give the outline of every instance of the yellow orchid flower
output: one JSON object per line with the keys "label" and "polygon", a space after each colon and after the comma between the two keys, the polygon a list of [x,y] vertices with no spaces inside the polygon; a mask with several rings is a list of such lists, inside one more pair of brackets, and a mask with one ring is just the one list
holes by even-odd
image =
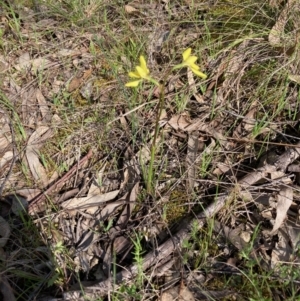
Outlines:
{"label": "yellow orchid flower", "polygon": [[127,87],[137,87],[142,80],[146,80],[150,81],[159,86],[158,82],[151,78],[149,69],[148,69],[145,58],[141,55],[139,59],[140,61],[140,65],[138,66],[136,66],[136,70],[128,73],[129,77],[137,79],[137,80],[129,82],[124,85]]}
{"label": "yellow orchid flower", "polygon": [[191,53],[192,48],[188,48],[182,53],[183,61],[181,64],[175,66],[173,69],[174,70],[184,67],[187,67],[191,69],[191,71],[201,78],[206,79],[207,77],[207,75],[201,72],[199,66],[194,63],[199,59],[195,56],[192,56]]}

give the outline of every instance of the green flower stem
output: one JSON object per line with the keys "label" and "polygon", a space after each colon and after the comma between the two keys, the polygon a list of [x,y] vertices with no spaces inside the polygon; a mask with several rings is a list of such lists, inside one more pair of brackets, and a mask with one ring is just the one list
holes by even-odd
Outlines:
{"label": "green flower stem", "polygon": [[155,126],[154,136],[153,139],[150,152],[151,157],[150,158],[148,174],[146,188],[147,186],[147,193],[151,195],[153,194],[153,187],[152,183],[153,177],[153,169],[156,151],[156,144],[159,132],[159,121],[164,107],[165,91],[164,86],[164,82],[163,84],[159,86],[160,91],[158,108],[158,112],[156,117]]}

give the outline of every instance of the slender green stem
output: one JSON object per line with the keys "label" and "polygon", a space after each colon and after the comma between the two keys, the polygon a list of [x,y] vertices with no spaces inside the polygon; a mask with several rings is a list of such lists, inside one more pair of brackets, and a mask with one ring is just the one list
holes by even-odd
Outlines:
{"label": "slender green stem", "polygon": [[159,122],[162,111],[164,107],[164,103],[165,93],[164,84],[163,84],[159,86],[160,90],[159,101],[158,108],[158,112],[156,118],[155,126],[155,130],[153,139],[150,152],[151,155],[150,160],[146,188],[147,186],[147,193],[152,195],[153,191],[152,183],[153,177],[153,170],[154,162],[156,151],[156,144],[159,132]]}

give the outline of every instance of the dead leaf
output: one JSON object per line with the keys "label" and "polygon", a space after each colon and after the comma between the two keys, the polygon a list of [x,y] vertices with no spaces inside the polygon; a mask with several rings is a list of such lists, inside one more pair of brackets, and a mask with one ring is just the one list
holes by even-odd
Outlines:
{"label": "dead leaf", "polygon": [[132,6],[130,5],[126,5],[124,6],[125,12],[130,14],[131,13],[138,12],[138,10]]}
{"label": "dead leaf", "polygon": [[180,115],[174,115],[168,122],[168,123],[173,129],[177,130],[182,129],[180,130],[185,130],[190,124],[185,118],[184,116]]}
{"label": "dead leaf", "polygon": [[240,224],[239,226],[234,229],[229,228],[228,226],[224,225],[217,221],[215,221],[214,224],[214,232],[219,233],[229,241],[239,250],[240,250],[244,249],[247,245],[247,237],[250,235],[245,233],[246,239],[244,239],[243,235],[244,229],[244,224]]}
{"label": "dead leaf", "polygon": [[29,52],[26,52],[24,53],[19,57],[18,62],[20,62],[16,65],[15,66],[15,70],[16,68],[19,72],[20,71],[24,69],[30,68],[31,66],[30,56]]}
{"label": "dead leaf", "polygon": [[33,189],[27,188],[23,188],[25,189],[20,189],[16,191],[16,195],[17,194],[24,197],[29,200],[32,200],[33,199],[41,193],[41,190],[40,189],[36,189],[32,188]]}
{"label": "dead leaf", "polygon": [[6,61],[3,55],[0,55],[0,73],[3,73],[8,70],[9,66],[9,65]]}
{"label": "dead leaf", "polygon": [[68,87],[67,89],[69,93],[72,92],[78,88],[90,77],[92,73],[92,69],[87,69],[89,70],[85,70],[81,75],[77,75],[72,78],[68,85]]}
{"label": "dead leaf", "polygon": [[[257,101],[254,101],[251,105],[250,109],[249,110],[246,115],[245,115],[243,120],[236,129],[233,134],[233,137],[239,138],[243,137],[247,137],[249,133],[251,133],[256,123],[255,117],[258,110],[257,105]],[[246,136],[244,132],[246,132],[247,135]]]}
{"label": "dead leaf", "polygon": [[271,257],[271,269],[275,268],[278,263],[286,262],[290,262],[292,258],[293,250],[290,245],[290,240],[288,236],[285,232],[280,229],[279,228],[278,235],[278,241],[275,246],[276,247],[272,250]]}
{"label": "dead leaf", "polygon": [[276,217],[274,225],[272,230],[270,234],[273,235],[281,226],[285,219],[287,215],[287,212],[291,205],[293,200],[293,190],[291,187],[287,186],[281,186],[280,192],[277,196],[277,200]]}
{"label": "dead leaf", "polygon": [[90,197],[98,195],[102,193],[101,191],[101,187],[99,187],[98,183],[102,183],[103,181],[103,175],[105,170],[106,164],[106,162],[104,165],[98,173],[97,178],[96,180],[92,181],[92,183],[90,187],[88,192],[87,197]]}
{"label": "dead leaf", "polygon": [[173,287],[162,293],[160,301],[172,301],[176,300],[181,301],[194,301],[195,299],[192,293],[189,289],[189,288],[183,285],[178,285],[174,287]]}
{"label": "dead leaf", "polygon": [[128,160],[124,162],[124,172],[123,181],[120,186],[120,189],[125,189],[126,186],[126,190],[129,191],[134,187],[137,181],[139,181],[140,176],[141,172],[140,169],[140,165],[138,161],[133,157],[131,160]]}
{"label": "dead leaf", "polygon": [[55,64],[57,64],[45,58],[36,58],[31,61],[32,65],[31,71],[34,73],[36,73],[38,71],[42,71],[47,69]]}
{"label": "dead leaf", "polygon": [[299,250],[300,236],[300,227],[296,222],[289,220],[287,220],[286,224],[286,230],[289,236],[291,244],[294,249],[295,250]]}
{"label": "dead leaf", "polygon": [[288,74],[288,79],[298,84],[300,84],[300,75],[294,74],[295,75],[290,74],[289,76]]}
{"label": "dead leaf", "polygon": [[13,155],[14,155],[13,151],[7,151],[0,160],[0,170],[3,167],[9,162],[13,159]]}
{"label": "dead leaf", "polygon": [[40,90],[41,89],[36,89],[36,98],[39,104],[39,108],[41,112],[41,114],[44,120],[45,121],[49,122],[51,120],[52,116],[52,114],[50,112],[47,102],[45,98]]}
{"label": "dead leaf", "polygon": [[227,140],[223,134],[219,132],[201,119],[196,118],[196,119],[189,121],[187,121],[185,117],[181,115],[174,115],[168,122],[168,123],[173,129],[177,130],[181,130],[189,133],[195,131],[200,131],[204,132],[208,134],[214,138],[221,144],[226,148],[227,142]]}
{"label": "dead leaf", "polygon": [[71,210],[72,209],[77,209],[81,208],[82,209],[86,209],[91,207],[95,207],[98,209],[101,203],[113,200],[118,194],[120,190],[115,190],[104,194],[100,194],[92,196],[77,198],[73,198],[69,200],[64,202],[61,204],[62,208]]}
{"label": "dead leaf", "polygon": [[21,110],[22,108],[22,117],[24,121],[25,121],[27,126],[34,128],[37,120],[38,113],[36,109],[35,89],[36,88],[32,87],[30,88],[22,91],[21,93],[22,105]]}
{"label": "dead leaf", "polygon": [[80,87],[81,83],[81,79],[80,78],[75,76],[73,79],[72,77],[72,79],[68,85],[68,88],[67,89],[69,93],[74,91],[75,90]]}
{"label": "dead leaf", "polygon": [[48,185],[49,182],[45,169],[39,160],[38,151],[41,147],[46,138],[48,138],[53,134],[49,127],[45,126],[41,126],[36,129],[36,130],[31,136],[28,141],[28,143],[26,149],[26,156],[29,167],[32,174],[35,180],[40,181],[43,185],[44,187]]}
{"label": "dead leaf", "polygon": [[129,196],[128,205],[126,206],[125,207],[118,220],[116,224],[116,226],[121,227],[119,228],[124,228],[128,221],[136,205],[137,197],[139,189],[139,182],[137,182],[132,189]]}
{"label": "dead leaf", "polygon": [[82,54],[83,53],[79,50],[69,49],[63,49],[59,51],[58,50],[57,54],[64,57],[69,56],[77,56]]}
{"label": "dead leaf", "polygon": [[123,204],[123,203],[118,200],[116,202],[108,204],[102,209],[99,215],[99,220],[105,221],[117,208]]}

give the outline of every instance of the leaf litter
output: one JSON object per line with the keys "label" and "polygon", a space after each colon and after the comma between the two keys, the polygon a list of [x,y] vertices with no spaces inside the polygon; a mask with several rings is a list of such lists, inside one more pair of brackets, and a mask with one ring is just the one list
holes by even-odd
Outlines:
{"label": "leaf litter", "polygon": [[[103,29],[86,29],[83,35],[75,25],[71,30],[60,30],[59,24],[65,20],[60,14],[40,21],[28,20],[35,12],[28,8],[25,15],[20,12],[19,17],[23,24],[17,34],[12,26],[5,30],[4,46],[19,45],[19,34],[24,41],[15,53],[5,52],[2,59],[1,88],[7,102],[1,102],[2,129],[0,134],[2,198],[7,210],[3,210],[3,220],[8,223],[8,216],[18,216],[19,209],[13,202],[12,194],[23,195],[22,206],[28,210],[40,234],[40,246],[31,247],[33,267],[47,261],[47,268],[31,270],[24,265],[23,270],[39,276],[45,294],[52,294],[47,285],[54,289],[56,300],[82,300],[83,290],[87,296],[97,297],[109,294],[123,281],[132,279],[142,269],[134,262],[133,255],[137,233],[141,236],[144,250],[142,268],[149,282],[163,286],[168,284],[162,278],[173,269],[181,269],[183,275],[191,274],[199,270],[203,280],[183,283],[185,278],[174,277],[172,290],[162,293],[160,299],[166,299],[168,294],[180,298],[190,296],[189,301],[200,297],[194,289],[198,285],[206,286],[205,295],[212,298],[224,297],[229,294],[227,290],[211,290],[209,284],[220,274],[226,272],[226,263],[233,262],[231,272],[244,268],[239,256],[248,250],[250,258],[267,271],[274,268],[274,276],[281,277],[279,267],[285,263],[298,263],[297,249],[299,245],[298,220],[298,170],[297,119],[290,117],[298,114],[295,74],[300,74],[295,63],[286,60],[286,51],[275,53],[284,43],[276,38],[283,35],[289,13],[294,27],[297,23],[289,8],[295,1],[288,1],[278,19],[281,24],[269,25],[269,39],[252,37],[233,40],[213,56],[209,54],[209,45],[201,48],[201,64],[210,75],[205,86],[189,72],[170,77],[167,82],[166,105],[163,116],[159,116],[160,136],[156,141],[155,176],[157,183],[154,196],[145,195],[144,186],[153,138],[157,98],[146,86],[137,103],[129,104],[123,89],[124,75],[135,57],[121,60],[119,69],[113,69],[120,56],[115,52],[118,42],[133,43],[124,39],[117,8],[103,2],[114,34],[109,34]],[[130,2],[122,7],[127,15],[126,23],[145,43],[145,50],[154,73],[161,74],[160,67],[177,59],[176,55],[205,36],[204,26],[179,23],[196,8],[208,20],[217,14],[217,4],[211,7],[205,4],[196,7],[187,1],[181,6],[172,5],[169,0],[153,4]],[[218,246],[217,255],[208,250],[202,266],[197,265],[197,255],[201,250],[193,245],[188,262],[177,267],[172,259],[181,257],[185,242],[190,238],[194,224],[200,231],[214,219],[210,243]],[[256,73],[264,72],[272,84],[283,81],[279,72],[272,74],[263,64],[273,59],[289,74],[293,83],[277,87],[290,102],[277,106],[274,95],[260,91],[260,82],[255,82]],[[179,92],[186,101],[183,112],[177,109],[175,100]],[[17,285],[7,284],[5,271],[1,279],[1,286],[6,285],[10,292],[18,291]],[[109,49],[116,62],[112,63],[101,49]],[[180,25],[170,29],[166,21],[170,17]],[[116,261],[115,288],[110,285]],[[161,294],[153,286],[150,293],[152,297]],[[13,129],[7,124],[19,116],[18,123],[13,125]],[[36,285],[32,296],[36,297],[41,289]],[[166,216],[173,216],[175,225],[166,220]],[[8,249],[7,257],[12,258],[17,255]],[[9,172],[13,156],[17,156],[16,162]],[[45,245],[52,252],[40,252]],[[208,276],[202,272],[201,267],[210,271]],[[42,12],[51,14],[46,5]],[[13,142],[11,130],[17,138]],[[18,153],[11,152],[17,145]],[[205,30],[211,30],[209,21]],[[45,25],[51,34],[44,32]],[[280,31],[274,39],[275,30]]]}

